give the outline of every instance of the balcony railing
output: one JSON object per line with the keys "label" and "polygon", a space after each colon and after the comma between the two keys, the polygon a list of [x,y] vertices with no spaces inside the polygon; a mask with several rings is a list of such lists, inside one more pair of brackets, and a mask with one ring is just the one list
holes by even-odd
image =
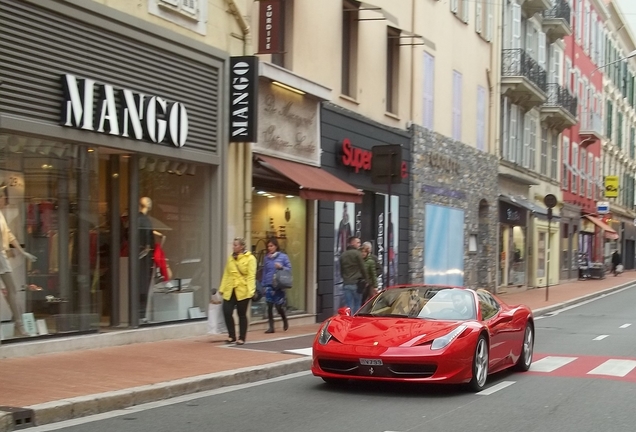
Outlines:
{"label": "balcony railing", "polygon": [[567,111],[575,118],[577,117],[577,105],[578,103],[577,98],[572,95],[568,90],[557,83],[550,83],[546,85],[547,89],[546,93],[547,93],[548,98],[544,106],[556,106],[563,107]]}
{"label": "balcony railing", "polygon": [[538,64],[531,56],[519,47],[518,49],[504,49],[503,52],[502,75],[505,77],[512,77],[521,76],[526,78],[536,85],[541,90],[546,94],[546,80],[547,75],[545,69]]}
{"label": "balcony railing", "polygon": [[580,132],[593,133],[600,137],[604,136],[603,135],[603,122],[601,117],[598,113],[589,111],[582,111],[580,119]]}
{"label": "balcony railing", "polygon": [[571,9],[568,3],[564,0],[556,0],[553,7],[551,9],[543,11],[543,17],[547,19],[563,19],[571,26]]}

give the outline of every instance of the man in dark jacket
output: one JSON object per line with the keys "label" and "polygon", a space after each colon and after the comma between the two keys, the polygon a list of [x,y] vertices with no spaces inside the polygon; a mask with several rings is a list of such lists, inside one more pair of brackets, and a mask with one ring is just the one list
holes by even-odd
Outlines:
{"label": "man in dark jacket", "polygon": [[620,265],[622,260],[618,250],[616,250],[612,255],[611,261],[612,263],[612,271],[616,277],[619,273],[617,269],[618,269],[618,265]]}
{"label": "man in dark jacket", "polygon": [[365,270],[364,262],[360,250],[360,238],[353,236],[348,239],[347,251],[343,252],[339,259],[341,276],[343,280],[343,287],[346,305],[350,308],[353,314],[361,307],[362,291],[358,293],[358,280],[366,281],[368,279]]}

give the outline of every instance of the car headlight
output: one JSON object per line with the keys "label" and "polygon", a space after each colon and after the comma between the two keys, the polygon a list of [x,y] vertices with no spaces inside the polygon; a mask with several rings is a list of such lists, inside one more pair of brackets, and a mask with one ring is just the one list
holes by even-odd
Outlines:
{"label": "car headlight", "polygon": [[331,321],[327,321],[323,326],[320,332],[318,340],[321,345],[325,345],[331,340],[332,336],[328,331],[328,327]]}
{"label": "car headlight", "polygon": [[465,325],[461,325],[456,328],[447,334],[434,340],[431,346],[431,350],[436,350],[444,348],[447,346],[468,327]]}

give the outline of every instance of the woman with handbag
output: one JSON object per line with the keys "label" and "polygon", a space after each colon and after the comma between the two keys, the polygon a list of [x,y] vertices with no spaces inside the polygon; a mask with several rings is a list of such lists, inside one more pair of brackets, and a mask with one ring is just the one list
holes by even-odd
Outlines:
{"label": "woman with handbag", "polygon": [[[256,260],[250,251],[246,251],[246,241],[242,238],[235,238],[233,242],[233,253],[229,258],[226,265],[219,290],[223,298],[223,312],[225,321],[228,331],[228,338],[226,343],[234,343],[241,345],[245,344],[247,329],[247,311],[250,301],[255,294],[256,284],[256,269],[257,265]],[[233,316],[234,309],[236,309],[239,319],[239,338],[236,339],[235,326]]]}
{"label": "woman with handbag", "polygon": [[281,252],[278,241],[275,237],[271,237],[267,243],[267,253],[264,259],[263,274],[261,283],[265,290],[265,297],[267,305],[267,309],[269,326],[265,333],[274,333],[274,327],[273,308],[275,307],[282,319],[284,331],[287,331],[289,327],[284,307],[286,302],[286,297],[285,290],[277,285],[276,280],[276,271],[283,270],[291,271],[291,264],[288,257],[285,253]]}

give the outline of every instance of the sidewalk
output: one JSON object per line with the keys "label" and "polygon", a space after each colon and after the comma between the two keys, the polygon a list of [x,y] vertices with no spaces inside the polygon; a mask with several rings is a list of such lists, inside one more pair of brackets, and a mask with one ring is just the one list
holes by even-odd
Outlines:
{"label": "sidewalk", "polygon": [[[224,344],[225,336],[200,336],[183,339],[26,357],[0,359],[0,406],[33,409],[35,419],[29,420],[39,425],[110,411],[144,403],[217,388],[266,379],[309,369],[311,358],[307,356],[277,352],[231,348]],[[548,302],[545,298],[546,288],[523,290],[512,289],[498,296],[509,304],[527,304],[538,315],[628,286],[636,281],[636,272],[628,272],[617,277],[609,276],[603,280],[578,281],[550,287]],[[315,334],[320,324],[291,327],[286,333],[279,329],[273,334],[264,334],[261,330],[248,333],[246,348],[255,342]],[[14,417],[0,408],[0,432],[12,430]]]}

